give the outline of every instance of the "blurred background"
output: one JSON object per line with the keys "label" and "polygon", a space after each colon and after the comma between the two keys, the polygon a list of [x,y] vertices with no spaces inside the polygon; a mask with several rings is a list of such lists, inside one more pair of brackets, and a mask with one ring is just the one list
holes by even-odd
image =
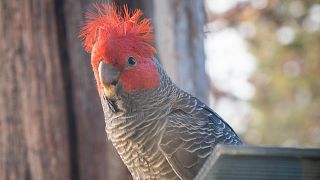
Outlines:
{"label": "blurred background", "polygon": [[[154,0],[116,0],[117,5],[128,4],[130,9],[140,8],[153,23],[155,34],[154,44],[157,49],[157,57],[175,82],[181,87],[208,104],[230,124],[246,143],[259,145],[320,147],[320,0]],[[83,19],[84,12],[92,8],[91,4],[96,1],[82,0],[78,1],[66,0],[35,0],[29,1],[5,0],[0,2],[0,179],[33,179],[128,179],[130,175],[122,163],[111,144],[107,142],[104,127],[104,119],[90,63],[90,55],[84,52],[78,35]]]}

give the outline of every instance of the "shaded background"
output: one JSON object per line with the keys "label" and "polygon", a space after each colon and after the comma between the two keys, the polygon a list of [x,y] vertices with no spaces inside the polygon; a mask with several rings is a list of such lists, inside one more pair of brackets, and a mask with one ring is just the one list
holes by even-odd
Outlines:
{"label": "shaded background", "polygon": [[[233,1],[217,0],[200,1],[196,0],[117,0],[118,5],[127,3],[131,9],[140,8],[145,12],[145,16],[151,18],[155,31],[155,45],[158,51],[157,56],[174,81],[181,87],[207,103],[229,122],[247,143],[287,146],[297,146],[320,147],[320,141],[320,30],[320,0],[294,0],[288,1],[266,0],[237,0]],[[27,1],[5,0],[0,2],[0,174],[0,179],[127,179],[131,177],[110,143],[106,141],[103,116],[90,63],[90,56],[82,49],[78,36],[79,30],[83,20],[83,13],[90,8],[92,1],[52,0],[33,0]]]}

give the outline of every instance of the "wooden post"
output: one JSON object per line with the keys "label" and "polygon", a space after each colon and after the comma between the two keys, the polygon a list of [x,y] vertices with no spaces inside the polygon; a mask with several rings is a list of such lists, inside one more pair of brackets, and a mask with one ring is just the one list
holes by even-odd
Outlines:
{"label": "wooden post", "polygon": [[156,37],[156,43],[159,57],[161,62],[169,75],[178,86],[194,95],[206,103],[208,102],[208,84],[207,77],[205,73],[205,66],[204,59],[205,61],[204,48],[204,35],[203,30],[205,21],[204,8],[204,2],[200,0],[162,0],[160,1],[154,0],[154,21]]}
{"label": "wooden post", "polygon": [[59,43],[57,34],[56,19],[53,0],[21,1],[13,1],[0,1],[0,55],[0,131],[1,135],[0,144],[0,179],[40,179],[71,179],[70,161],[69,157],[68,118],[66,99],[65,86],[63,79],[63,67],[61,67]]}

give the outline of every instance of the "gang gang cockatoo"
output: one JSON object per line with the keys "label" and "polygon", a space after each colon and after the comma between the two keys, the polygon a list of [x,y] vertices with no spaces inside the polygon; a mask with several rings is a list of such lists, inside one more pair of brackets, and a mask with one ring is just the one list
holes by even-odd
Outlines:
{"label": "gang gang cockatoo", "polygon": [[241,140],[229,125],[215,112],[195,97],[182,90],[173,83],[154,56],[156,49],[152,46],[153,32],[149,19],[143,19],[141,10],[130,12],[126,6],[119,8],[112,4],[94,4],[94,10],[86,13],[87,20],[81,29],[80,36],[83,40],[83,45],[86,51],[91,53],[91,62],[103,108],[105,119],[107,136],[114,146],[134,179],[193,179],[196,175],[217,144],[227,144],[238,145],[242,144]]}

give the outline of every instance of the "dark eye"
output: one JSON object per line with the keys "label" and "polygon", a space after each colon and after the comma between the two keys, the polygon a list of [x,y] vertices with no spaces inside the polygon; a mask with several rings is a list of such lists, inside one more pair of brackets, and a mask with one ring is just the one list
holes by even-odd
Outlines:
{"label": "dark eye", "polygon": [[130,57],[132,56],[128,57],[128,64],[132,66],[136,64],[136,60],[132,57]]}

